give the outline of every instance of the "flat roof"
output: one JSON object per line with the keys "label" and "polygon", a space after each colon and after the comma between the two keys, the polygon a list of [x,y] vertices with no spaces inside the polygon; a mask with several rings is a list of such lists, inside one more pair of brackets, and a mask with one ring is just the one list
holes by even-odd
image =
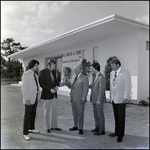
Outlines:
{"label": "flat roof", "polygon": [[131,30],[137,28],[143,28],[149,30],[149,25],[141,22],[126,18],[125,17],[114,14],[109,16],[93,22],[80,27],[60,35],[51,39],[47,41],[31,47],[28,47],[28,48],[15,53],[8,56],[8,58],[24,58],[40,54],[52,51],[57,50],[64,48],[70,47],[76,44],[84,43],[84,42],[88,41],[93,38],[103,37],[109,35],[122,32]]}

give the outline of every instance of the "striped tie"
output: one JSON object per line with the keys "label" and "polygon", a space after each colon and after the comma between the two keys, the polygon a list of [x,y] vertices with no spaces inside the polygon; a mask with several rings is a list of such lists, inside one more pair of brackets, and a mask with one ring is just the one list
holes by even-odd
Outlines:
{"label": "striped tie", "polygon": [[92,85],[94,83],[96,76],[95,74],[93,78]]}
{"label": "striped tie", "polygon": [[115,71],[114,79],[113,80],[113,85],[115,81],[117,76],[117,71]]}

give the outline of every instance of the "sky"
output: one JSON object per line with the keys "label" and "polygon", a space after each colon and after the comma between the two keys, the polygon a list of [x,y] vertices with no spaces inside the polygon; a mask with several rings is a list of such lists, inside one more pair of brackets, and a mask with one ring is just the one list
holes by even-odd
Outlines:
{"label": "sky", "polygon": [[104,18],[113,14],[115,14],[131,19],[139,21],[144,23],[149,24],[149,1],[1,1],[1,40],[8,38],[13,38],[16,42],[20,42],[21,45],[30,47],[33,46],[38,45],[65,33],[85,25],[100,19]]}

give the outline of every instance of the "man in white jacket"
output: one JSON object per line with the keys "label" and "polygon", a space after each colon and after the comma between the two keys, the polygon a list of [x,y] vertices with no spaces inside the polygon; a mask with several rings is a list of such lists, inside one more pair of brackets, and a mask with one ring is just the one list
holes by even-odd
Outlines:
{"label": "man in white jacket", "polygon": [[125,126],[125,115],[126,103],[130,102],[129,101],[131,90],[131,75],[129,71],[122,68],[121,69],[121,64],[119,60],[115,58],[115,59],[112,60],[111,63],[112,72],[110,74],[110,96],[113,108],[115,121],[115,132],[109,135],[109,136],[113,137],[118,136],[117,141],[118,142],[122,142],[124,136]]}
{"label": "man in white jacket", "polygon": [[29,133],[30,132],[38,133],[40,131],[36,130],[35,129],[35,125],[36,109],[38,100],[39,85],[38,78],[36,72],[38,68],[39,62],[36,60],[31,60],[28,64],[28,69],[22,76],[22,89],[21,87],[23,98],[23,104],[25,105],[25,109],[23,125],[23,133],[24,137],[26,140],[30,140]]}

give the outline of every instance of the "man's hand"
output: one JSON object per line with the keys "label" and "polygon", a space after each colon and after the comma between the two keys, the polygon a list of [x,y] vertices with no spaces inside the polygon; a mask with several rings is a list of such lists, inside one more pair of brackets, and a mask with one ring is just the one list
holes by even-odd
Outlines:
{"label": "man's hand", "polygon": [[65,86],[64,82],[60,82],[59,87]]}
{"label": "man's hand", "polygon": [[85,99],[83,97],[81,100],[81,103],[84,103],[85,101]]}
{"label": "man's hand", "polygon": [[31,105],[30,100],[25,100],[25,104],[29,106]]}
{"label": "man's hand", "polygon": [[54,94],[56,91],[53,89],[51,89],[50,92]]}
{"label": "man's hand", "polygon": [[101,103],[98,99],[97,104],[98,105],[102,104]]}
{"label": "man's hand", "polygon": [[56,91],[58,91],[58,87],[57,86],[53,89]]}
{"label": "man's hand", "polygon": [[123,99],[123,103],[129,103],[129,100],[127,99]]}

